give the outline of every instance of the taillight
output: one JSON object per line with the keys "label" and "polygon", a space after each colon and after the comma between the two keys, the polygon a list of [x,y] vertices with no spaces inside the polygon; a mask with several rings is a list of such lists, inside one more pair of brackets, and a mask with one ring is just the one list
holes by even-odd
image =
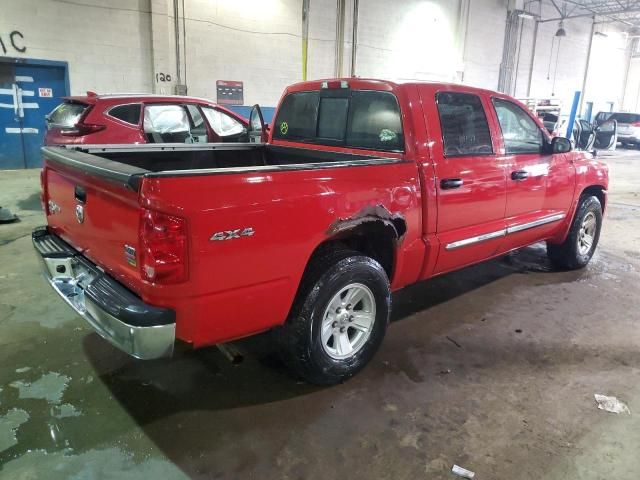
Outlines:
{"label": "taillight", "polygon": [[184,282],[188,276],[187,255],[187,232],[185,219],[150,210],[142,209],[141,213],[139,230],[140,246],[140,266],[142,278],[150,282],[165,284]]}
{"label": "taillight", "polygon": [[45,213],[45,216],[49,214],[47,206],[46,197],[46,192],[45,175],[46,175],[45,171],[45,167],[44,166],[41,170],[40,175],[40,184],[41,188],[40,193],[40,200],[42,208]]}
{"label": "taillight", "polygon": [[98,132],[105,129],[106,127],[105,125],[93,124],[88,124],[79,122],[71,128],[60,129],[60,134],[64,136],[82,136]]}

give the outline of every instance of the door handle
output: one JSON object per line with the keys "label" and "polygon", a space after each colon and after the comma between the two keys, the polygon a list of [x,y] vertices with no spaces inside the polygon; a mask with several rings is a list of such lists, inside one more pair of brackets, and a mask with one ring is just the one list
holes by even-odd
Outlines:
{"label": "door handle", "polygon": [[517,171],[515,171],[511,173],[511,179],[517,181],[523,180],[527,179],[529,175],[527,171],[521,170]]}
{"label": "door handle", "polygon": [[443,179],[440,183],[441,189],[453,189],[461,187],[463,184],[463,180],[459,178],[449,178],[447,179]]}
{"label": "door handle", "polygon": [[86,198],[87,198],[85,189],[83,187],[79,186],[75,186],[74,191],[74,196],[77,201],[81,203],[86,203]]}

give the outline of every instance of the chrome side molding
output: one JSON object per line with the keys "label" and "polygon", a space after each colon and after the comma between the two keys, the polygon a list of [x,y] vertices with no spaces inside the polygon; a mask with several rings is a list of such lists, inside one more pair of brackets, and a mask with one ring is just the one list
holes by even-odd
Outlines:
{"label": "chrome side molding", "polygon": [[452,250],[508,235],[547,224],[559,221],[565,218],[567,214],[561,213],[541,218],[533,221],[508,227],[504,229],[450,243],[445,246],[445,250]]}
{"label": "chrome side molding", "polygon": [[514,233],[543,225],[561,220],[565,218],[567,214],[561,213],[562,214],[557,214],[546,217],[541,218],[537,220],[523,224],[516,225],[506,228],[507,234]]}
{"label": "chrome side molding", "polygon": [[474,244],[485,241],[505,236],[508,230],[504,229],[497,231],[477,236],[472,237],[451,243],[446,245],[446,250],[451,250]]}

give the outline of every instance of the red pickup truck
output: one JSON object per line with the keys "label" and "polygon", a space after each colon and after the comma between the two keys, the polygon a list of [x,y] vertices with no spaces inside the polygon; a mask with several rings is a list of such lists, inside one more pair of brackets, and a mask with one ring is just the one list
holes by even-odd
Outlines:
{"label": "red pickup truck", "polygon": [[[545,241],[551,262],[567,270],[586,266],[598,242],[607,195],[608,169],[590,153],[573,151],[567,138],[550,138],[542,125],[520,102],[499,93],[457,85],[437,83],[403,83],[355,78],[297,83],[284,92],[267,143],[179,145],[90,145],[43,148],[42,190],[48,225],[33,232],[33,244],[43,261],[44,271],[53,288],[105,338],[134,357],[148,359],[170,355],[177,340],[203,348],[272,329],[286,362],[301,376],[312,383],[331,384],[352,376],[372,358],[386,331],[391,305],[391,292],[407,285],[501,255],[536,242]],[[260,115],[255,109],[249,125],[254,138],[260,135]]]}

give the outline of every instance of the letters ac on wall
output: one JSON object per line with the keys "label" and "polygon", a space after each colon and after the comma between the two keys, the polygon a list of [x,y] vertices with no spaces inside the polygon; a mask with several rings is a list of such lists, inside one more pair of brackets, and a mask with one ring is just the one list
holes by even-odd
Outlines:
{"label": "letters ac on wall", "polygon": [[26,47],[24,44],[24,36],[19,30],[15,30],[6,35],[0,34],[0,50],[4,54],[9,54],[12,50],[21,53],[26,53]]}

